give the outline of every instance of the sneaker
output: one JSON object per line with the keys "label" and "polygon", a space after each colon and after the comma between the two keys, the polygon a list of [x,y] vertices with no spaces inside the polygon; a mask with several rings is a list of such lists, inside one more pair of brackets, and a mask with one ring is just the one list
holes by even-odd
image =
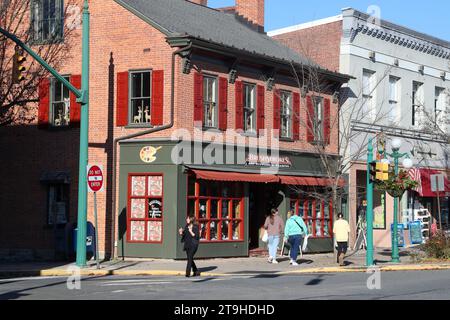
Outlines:
{"label": "sneaker", "polygon": [[294,261],[291,263],[293,266],[298,266],[298,263]]}
{"label": "sneaker", "polygon": [[268,263],[272,263],[273,259],[274,258],[270,257],[268,259]]}
{"label": "sneaker", "polygon": [[272,264],[278,264],[279,262],[275,259],[273,259],[272,262]]}

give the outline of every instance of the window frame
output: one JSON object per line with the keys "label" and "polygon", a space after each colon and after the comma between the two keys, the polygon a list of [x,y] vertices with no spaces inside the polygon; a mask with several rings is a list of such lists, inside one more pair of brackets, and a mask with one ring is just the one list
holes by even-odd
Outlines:
{"label": "window frame", "polygon": [[[219,78],[217,75],[207,74],[203,74],[203,82],[202,86],[203,94],[203,102],[202,100],[203,106],[203,128],[208,129],[219,129]],[[209,91],[204,89],[208,80],[210,81],[213,80],[214,82],[214,95],[215,101],[208,101],[205,92]],[[212,103],[214,104],[214,122],[212,126],[207,126],[206,115],[207,117],[207,105]]]}
{"label": "window frame", "polygon": [[[60,223],[59,224],[57,219],[56,221],[56,225],[64,225],[68,223],[69,221],[68,219],[70,215],[69,216],[70,200],[70,191],[69,186],[68,184],[60,183],[52,183],[48,185],[47,192],[47,214],[46,225],[49,226],[53,226],[55,225],[55,221],[50,221],[51,213],[52,199],[50,199],[50,192],[51,188],[61,188],[62,191],[65,196],[66,197],[63,197],[65,201],[65,222]],[[56,219],[58,218],[56,215]]]}
{"label": "window frame", "polygon": [[[71,122],[70,115],[71,103],[70,94],[71,94],[70,90],[65,87],[58,79],[52,77],[50,80],[50,84],[49,105],[49,123],[52,128],[65,128],[69,127]],[[54,117],[55,109],[55,104],[66,103],[66,101],[54,101],[55,94],[56,84],[60,84],[61,93],[61,97],[63,97],[66,90],[68,94],[67,100],[68,106],[67,110],[68,122],[63,125],[55,125]],[[66,80],[70,82],[70,75],[62,75]],[[63,116],[63,120],[65,119]]]}
{"label": "window frame", "polygon": [[[280,138],[285,139],[293,139],[293,95],[292,91],[284,90],[280,90]],[[284,135],[283,124],[283,119],[288,119],[289,130],[288,135]],[[283,95],[288,95],[289,97],[289,103],[290,101],[288,108],[285,108],[284,103]],[[288,114],[285,113],[286,110],[290,110]]]}
{"label": "window frame", "polygon": [[[332,200],[323,200],[315,199],[310,197],[306,197],[299,195],[290,195],[290,209],[293,210],[295,215],[299,216],[301,207],[303,214],[302,218],[304,221],[308,229],[308,234],[310,234],[312,239],[326,239],[333,238],[333,213]],[[324,236],[325,230],[325,221],[328,220],[328,235]],[[317,211],[317,201],[320,201],[320,215],[318,218]],[[321,235],[317,237],[317,225],[318,221],[320,224],[320,229]],[[328,202],[328,217],[325,217],[325,206]],[[311,215],[308,214],[310,207],[312,212]]]}
{"label": "window frame", "polygon": [[[64,0],[55,0],[55,17],[53,18],[44,19],[44,1],[51,1],[49,0],[32,0],[30,4],[30,30],[32,34],[31,41],[34,44],[43,44],[60,43],[64,41],[65,25],[65,5]],[[50,27],[50,20],[53,20],[55,27],[60,29],[56,32],[56,36],[51,36]],[[49,24],[48,29],[48,34],[47,38],[44,38],[44,24],[46,20]],[[36,17],[36,10],[38,10],[39,17]],[[37,26],[40,30],[35,30]]]}
{"label": "window frame", "polygon": [[[434,122],[435,128],[439,128],[441,127],[440,120],[441,114],[445,115],[446,109],[446,102],[445,100],[446,90],[445,88],[436,86],[435,89],[435,94],[434,115]],[[440,102],[442,102],[442,106],[438,106]],[[441,124],[445,126],[445,122]],[[439,95],[436,94],[439,92]],[[442,109],[440,108],[438,107],[442,107]]]}
{"label": "window frame", "polygon": [[[363,69],[362,78],[362,94],[363,102],[362,109],[363,113],[367,113],[371,118],[373,120],[375,120],[375,113],[376,111],[374,105],[376,87],[374,84],[374,80],[376,80],[376,72],[368,69]],[[365,90],[366,88],[364,80],[366,74],[371,75],[368,77],[368,81],[369,89],[367,94]],[[365,110],[365,104],[368,108],[368,110]],[[362,116],[365,117],[365,115]],[[366,103],[369,102],[368,104]]]}
{"label": "window frame", "polygon": [[[243,82],[243,114],[244,132],[248,134],[256,134],[257,132],[257,85],[253,83],[247,82]],[[253,90],[253,94],[252,92],[253,100],[253,108],[247,106],[247,91],[246,89],[251,87]],[[253,128],[249,129],[247,127],[246,120],[247,120],[246,116],[249,111],[249,110],[253,110],[252,114],[252,118]]]}
{"label": "window frame", "polygon": [[[325,123],[324,119],[325,115],[324,104],[324,97],[318,96],[313,96],[311,97],[312,101],[314,110],[313,129],[314,138],[314,142],[319,143],[325,143]],[[320,113],[321,118],[320,127],[318,121],[319,120],[318,116],[318,112],[319,108],[317,106],[319,101],[320,105]]]}
{"label": "window frame", "polygon": [[[128,84],[129,88],[128,101],[128,126],[137,128],[148,127],[152,127],[151,121],[147,122],[136,123],[134,122],[133,101],[136,100],[142,100],[149,99],[149,113],[151,118],[152,112],[152,102],[153,80],[152,82],[153,69],[137,69],[128,71],[129,77]],[[138,97],[133,97],[133,74],[143,74],[145,73],[149,73],[149,78],[150,90],[148,98],[144,96]],[[141,78],[141,96],[143,93],[143,82],[144,84],[143,78]],[[145,121],[145,111],[143,108],[142,116],[142,120]]]}
{"label": "window frame", "polygon": [[[164,185],[165,181],[163,173],[128,173],[127,208],[127,235],[126,239],[127,243],[142,244],[162,244],[164,241],[164,220],[165,216],[164,209]],[[131,204],[133,199],[145,199],[145,207],[144,211],[145,213],[145,218],[131,218]],[[162,181],[162,185],[161,196],[149,196],[149,189],[148,179],[153,176],[161,177]],[[148,223],[152,221],[159,222],[161,223],[161,234],[160,241],[148,241]],[[145,177],[145,191],[143,196],[132,196],[132,177]],[[140,222],[144,222],[144,241],[136,240],[131,240],[131,223],[135,221]],[[161,218],[148,218],[149,208],[149,199],[161,199]]]}
{"label": "window frame", "polygon": [[[187,179],[187,209],[186,211],[188,215],[192,214],[190,211],[190,202],[194,200],[194,214],[200,226],[200,242],[208,244],[215,243],[241,243],[245,242],[245,236],[244,232],[245,222],[245,202],[244,187],[241,185],[239,190],[240,196],[223,196],[223,190],[224,186],[228,186],[229,191],[233,189],[229,186],[234,186],[238,184],[238,182],[221,182],[218,185],[218,196],[211,195],[211,186],[210,181],[196,179],[194,175],[189,175]],[[218,210],[216,218],[211,218],[211,201],[217,201]],[[228,239],[222,239],[222,223],[228,221]],[[206,218],[200,218],[200,201],[206,202]],[[211,221],[216,223],[217,240],[211,240]],[[233,214],[234,204],[235,201],[239,201],[240,218],[236,218]],[[239,223],[239,239],[233,239],[233,227],[234,223]],[[228,202],[228,210],[229,214],[225,219],[222,215],[223,206],[222,204],[224,200]],[[205,183],[206,189],[206,195],[200,195],[200,183]],[[191,179],[194,183],[194,195],[190,195],[190,186],[189,186]],[[202,223],[206,227],[204,240],[202,238],[203,230],[201,227]]]}
{"label": "window frame", "polygon": [[[388,81],[389,87],[389,119],[391,123],[394,123],[398,121],[401,113],[398,109],[401,105],[400,96],[401,98],[400,89],[400,84],[401,78],[394,76],[390,75],[392,76],[389,76],[389,83]],[[393,105],[395,109],[395,115],[396,116],[392,117],[392,107]],[[395,99],[391,99],[393,98],[392,87],[395,91]],[[394,83],[390,82],[392,81],[396,81]],[[393,87],[392,86],[393,83]]]}
{"label": "window frame", "polygon": [[[417,105],[418,95],[421,96],[423,100],[423,90],[424,83],[416,81],[413,81],[412,92],[412,126],[417,127],[415,126],[420,126],[421,115],[421,111],[419,110],[425,106],[418,104]],[[420,92],[421,94],[418,93]]]}

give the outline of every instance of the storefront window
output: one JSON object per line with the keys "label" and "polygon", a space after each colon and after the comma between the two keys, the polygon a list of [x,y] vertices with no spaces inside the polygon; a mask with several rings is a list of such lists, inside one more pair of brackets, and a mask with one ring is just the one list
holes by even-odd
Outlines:
{"label": "storefront window", "polygon": [[163,212],[163,179],[162,175],[129,175],[129,182],[128,205],[128,241],[133,242],[156,243],[162,242]]}
{"label": "storefront window", "polygon": [[243,225],[242,221],[243,217],[243,193],[242,186],[237,183],[222,183],[207,181],[197,180],[190,178],[188,184],[189,188],[195,192],[192,194],[188,191],[188,213],[195,215],[199,222],[201,230],[201,241],[205,242],[226,241],[243,241]]}
{"label": "storefront window", "polygon": [[304,220],[308,228],[308,232],[311,236],[315,238],[328,237],[332,236],[330,232],[332,225],[332,211],[331,202],[329,201],[322,200],[310,198],[298,198],[291,196],[291,210],[293,210],[295,214],[301,216]]}

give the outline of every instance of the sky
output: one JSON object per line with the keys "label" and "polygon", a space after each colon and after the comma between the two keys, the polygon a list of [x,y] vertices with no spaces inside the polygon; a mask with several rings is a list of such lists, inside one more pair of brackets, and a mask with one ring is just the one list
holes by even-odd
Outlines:
{"label": "sky", "polygon": [[[367,13],[369,6],[377,6],[380,10],[381,18],[392,22],[445,40],[450,41],[450,1],[446,0],[374,0],[370,1],[366,0],[318,0],[314,1],[308,0],[266,0],[265,16],[266,22],[265,30],[269,31],[310,21],[333,16],[340,14],[342,8],[351,7]],[[226,6],[234,5],[235,0],[209,0],[209,6],[214,8]]]}

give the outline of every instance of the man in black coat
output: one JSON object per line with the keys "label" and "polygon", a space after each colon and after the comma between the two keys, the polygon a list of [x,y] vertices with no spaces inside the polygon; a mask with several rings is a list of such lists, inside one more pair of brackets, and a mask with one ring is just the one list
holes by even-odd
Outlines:
{"label": "man in black coat", "polygon": [[179,233],[182,237],[180,241],[184,243],[184,251],[186,251],[187,258],[186,277],[190,277],[192,269],[194,276],[199,276],[200,274],[196,265],[194,261],[194,256],[198,249],[200,238],[199,227],[196,222],[195,217],[191,216],[186,218],[186,225],[184,229],[182,228],[179,229]]}

